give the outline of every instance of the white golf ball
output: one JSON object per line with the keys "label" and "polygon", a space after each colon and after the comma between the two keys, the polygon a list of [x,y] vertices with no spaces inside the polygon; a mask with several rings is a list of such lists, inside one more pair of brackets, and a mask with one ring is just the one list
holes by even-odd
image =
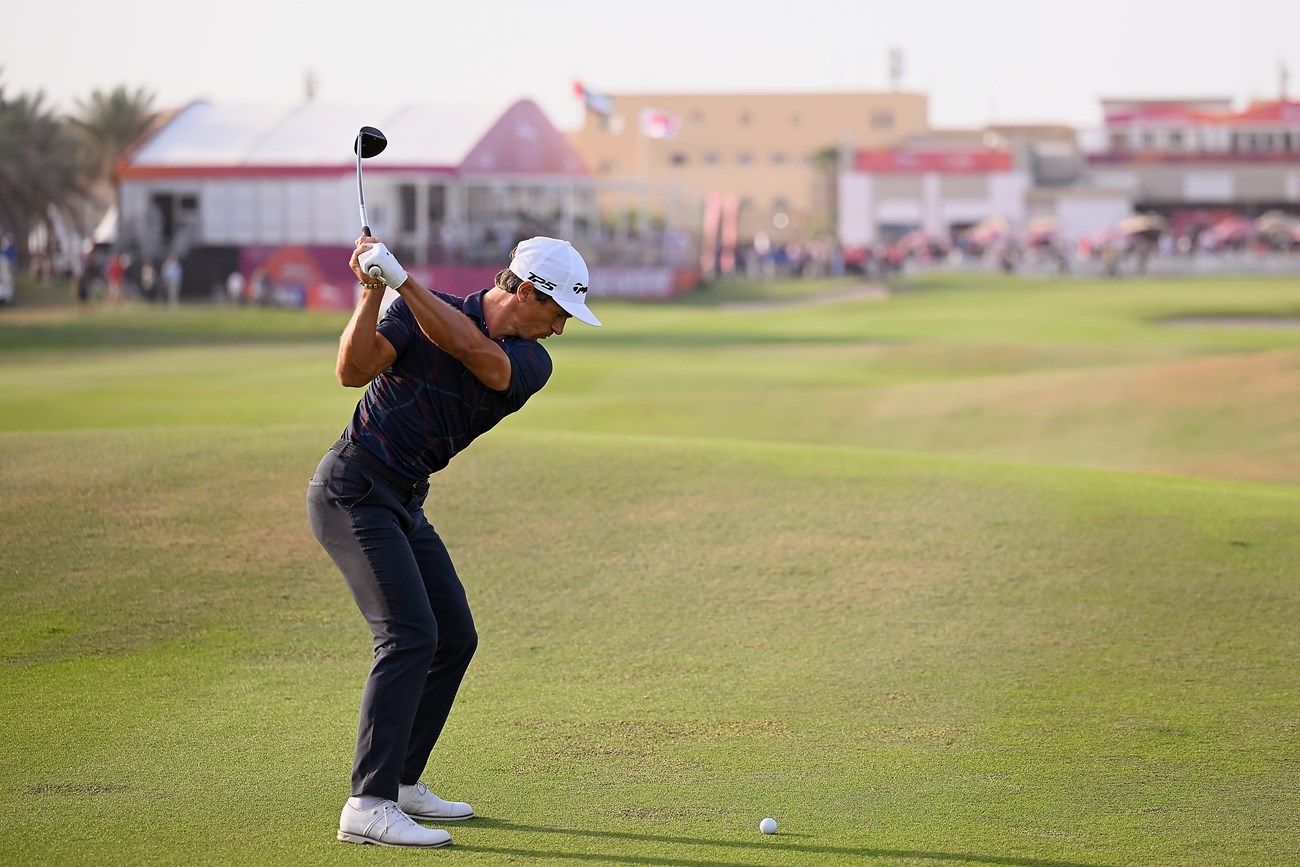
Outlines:
{"label": "white golf ball", "polygon": [[759,826],[760,831],[764,834],[775,834],[777,830],[777,822],[772,818],[769,817],[762,820]]}

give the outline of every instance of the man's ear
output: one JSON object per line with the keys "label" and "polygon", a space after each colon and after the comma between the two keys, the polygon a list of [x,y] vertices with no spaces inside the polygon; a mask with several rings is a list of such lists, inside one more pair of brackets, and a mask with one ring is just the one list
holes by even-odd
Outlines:
{"label": "man's ear", "polygon": [[526,301],[534,298],[536,294],[536,290],[534,284],[530,281],[525,280],[516,289],[516,296],[522,301]]}

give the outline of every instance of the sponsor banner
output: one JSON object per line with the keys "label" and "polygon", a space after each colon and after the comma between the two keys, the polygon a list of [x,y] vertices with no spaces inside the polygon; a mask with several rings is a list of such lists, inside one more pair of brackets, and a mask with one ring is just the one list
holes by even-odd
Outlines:
{"label": "sponsor banner", "polygon": [[676,269],[669,267],[611,267],[591,269],[591,303],[594,309],[602,298],[622,298],[657,299],[673,297],[698,285],[700,278],[698,269]]}
{"label": "sponsor banner", "polygon": [[352,247],[319,245],[315,246],[247,246],[240,248],[240,271],[245,277],[245,302],[285,307],[304,307],[328,309],[351,309],[354,303],[356,279],[347,265]]}
{"label": "sponsor banner", "polygon": [[1004,172],[1013,170],[1013,157],[1009,151],[999,150],[968,151],[962,150],[941,151],[935,150],[922,151],[898,149],[884,150],[860,150],[855,154],[854,165],[858,172],[881,174],[909,174],[932,173],[944,174]]}
{"label": "sponsor banner", "polygon": [[[248,246],[240,248],[240,272],[246,276],[246,301],[277,306],[350,311],[355,305],[359,290],[355,277],[347,266],[352,247],[323,246]],[[669,298],[695,287],[700,283],[700,270],[695,268],[677,269],[666,267],[599,267],[591,269],[592,302],[595,306],[601,298]],[[492,286],[499,268],[490,266],[408,266],[407,271],[425,288],[461,297]]]}

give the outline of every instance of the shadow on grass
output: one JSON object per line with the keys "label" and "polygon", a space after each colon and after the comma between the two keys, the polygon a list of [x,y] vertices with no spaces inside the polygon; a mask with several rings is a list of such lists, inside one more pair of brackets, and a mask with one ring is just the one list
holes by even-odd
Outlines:
{"label": "shadow on grass", "polygon": [[[53,323],[0,323],[0,357],[11,351],[51,350],[160,349],[176,347],[311,344],[334,344],[343,326],[320,318],[314,322],[306,320],[296,328],[288,320],[278,329],[274,323],[244,323],[234,318],[225,322],[214,316],[210,320],[170,323],[163,319],[145,323],[88,320]],[[765,329],[719,330],[681,332],[663,331],[601,332],[583,333],[582,343],[589,346],[656,349],[716,349],[735,347],[826,345],[892,344],[904,341],[852,333],[803,335]]]}
{"label": "shadow on grass", "polygon": [[[954,863],[1001,865],[1008,867],[1107,867],[1099,864],[1022,857],[943,852],[845,847],[785,842],[792,838],[810,836],[785,833],[759,841],[712,840],[687,837],[612,831],[599,831],[527,825],[479,817],[474,827],[533,833],[543,833],[689,846],[709,845],[732,849],[775,849],[797,855],[831,855],[843,858],[875,859],[908,859],[932,861],[939,864]],[[592,853],[549,852],[496,846],[458,845],[461,849],[524,858],[559,858],[600,863],[651,864],[667,867],[748,867],[749,862],[690,858]]]}

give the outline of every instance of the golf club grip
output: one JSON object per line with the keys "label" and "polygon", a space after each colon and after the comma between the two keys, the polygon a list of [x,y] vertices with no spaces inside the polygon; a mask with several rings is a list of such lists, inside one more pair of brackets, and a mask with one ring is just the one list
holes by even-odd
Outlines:
{"label": "golf club grip", "polygon": [[369,225],[363,225],[362,232],[363,236],[371,236],[371,231]]}

